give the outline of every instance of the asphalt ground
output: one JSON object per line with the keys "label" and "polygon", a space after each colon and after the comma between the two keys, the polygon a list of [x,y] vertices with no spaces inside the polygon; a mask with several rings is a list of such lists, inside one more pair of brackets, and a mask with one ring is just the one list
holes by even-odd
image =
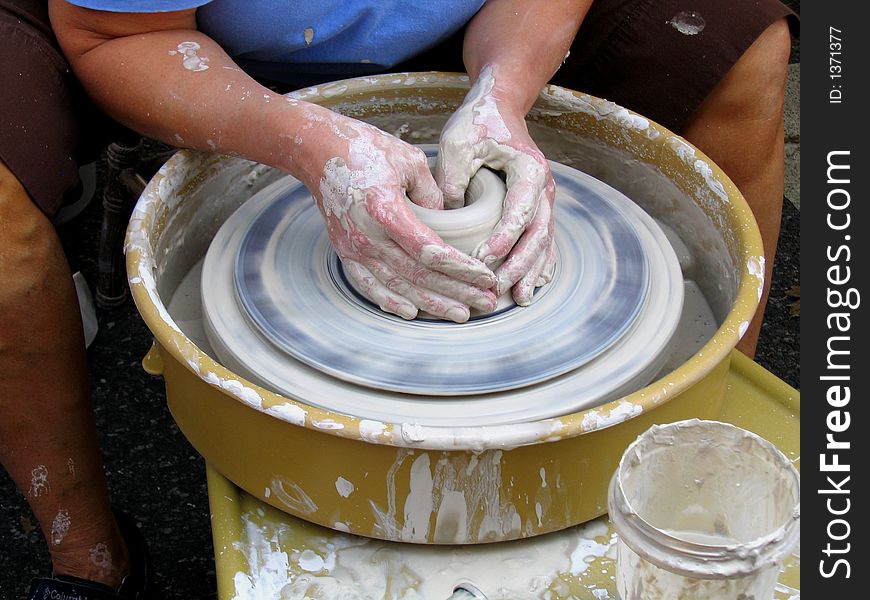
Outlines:
{"label": "asphalt ground", "polygon": [[[166,406],[163,380],[144,373],[140,362],[150,346],[152,337],[131,301],[117,310],[99,312],[100,330],[88,352],[97,422],[113,503],[133,515],[148,540],[156,572],[157,585],[166,600],[197,600],[217,597],[204,462],[177,428]],[[799,310],[795,315],[795,290],[799,294],[799,261],[800,215],[798,209],[785,200],[781,232],[770,297],[758,346],[757,362],[794,387],[799,387]],[[0,600],[18,600],[23,598],[31,578],[46,575],[51,565],[41,532],[26,502],[4,471],[0,470]],[[81,270],[92,286],[97,280],[96,260],[101,220],[101,205],[94,201],[75,221],[59,230],[73,268]],[[798,60],[796,44],[792,62]],[[797,9],[799,2],[786,2]]]}

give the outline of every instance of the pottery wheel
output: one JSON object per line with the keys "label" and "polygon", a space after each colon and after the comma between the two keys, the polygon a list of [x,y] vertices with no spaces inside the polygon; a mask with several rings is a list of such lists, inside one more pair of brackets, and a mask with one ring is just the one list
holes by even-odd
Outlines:
{"label": "pottery wheel", "polygon": [[[629,199],[596,179],[554,162],[551,166],[557,186],[557,268],[552,282],[538,290],[530,307],[505,306],[462,324],[422,318],[410,322],[386,313],[357,293],[346,277],[328,239],[322,219],[307,189],[292,177],[283,178],[249,199],[225,222],[211,244],[203,267],[202,296],[207,335],[218,357],[226,366],[277,392],[314,405],[365,418],[435,425],[472,425],[517,422],[559,415],[597,404],[649,382],[665,358],[667,344],[676,327],[682,303],[682,278],[676,256],[657,224]],[[436,146],[426,146],[427,155],[434,156]]]}

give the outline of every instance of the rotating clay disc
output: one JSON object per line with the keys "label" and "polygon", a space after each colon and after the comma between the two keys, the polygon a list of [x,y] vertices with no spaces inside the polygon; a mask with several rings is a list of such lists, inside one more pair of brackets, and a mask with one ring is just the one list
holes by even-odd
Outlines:
{"label": "rotating clay disc", "polygon": [[[242,311],[264,339],[278,350],[330,376],[381,390],[434,395],[477,394],[524,387],[569,372],[591,360],[618,339],[633,323],[646,297],[649,277],[647,260],[636,232],[617,206],[576,180],[556,181],[576,201],[560,207],[559,217],[573,233],[558,240],[560,270],[554,283],[540,289],[531,306],[506,308],[463,324],[434,319],[407,320],[385,313],[356,292],[344,275],[340,261],[332,250],[321,217],[305,186],[289,176],[260,193],[270,198],[244,227],[234,267],[234,284]],[[498,177],[489,175],[502,190],[497,201],[500,208],[505,188]]]}
{"label": "rotating clay disc", "polygon": [[313,405],[365,418],[435,425],[470,425],[508,423],[559,415],[603,402],[649,381],[660,367],[682,307],[682,278],[676,257],[656,222],[622,194],[590,176],[557,164],[551,164],[557,188],[556,219],[557,270],[551,283],[538,290],[530,307],[511,306],[460,324],[428,319],[407,320],[385,313],[358,294],[344,275],[311,196],[301,183],[289,177],[272,184],[247,201],[224,224],[212,242],[204,264],[202,294],[207,335],[219,359],[230,368],[275,391]]}

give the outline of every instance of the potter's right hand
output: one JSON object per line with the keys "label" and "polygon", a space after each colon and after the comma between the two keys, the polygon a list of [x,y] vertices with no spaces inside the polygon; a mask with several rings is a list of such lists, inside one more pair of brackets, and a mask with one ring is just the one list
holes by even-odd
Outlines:
{"label": "potter's right hand", "polygon": [[432,176],[422,151],[372,126],[318,107],[310,107],[307,125],[297,135],[295,141],[305,149],[296,156],[303,157],[302,178],[312,192],[326,224],[330,240],[359,291],[384,310],[407,319],[415,318],[419,310],[456,322],[465,322],[469,317],[469,306],[488,312],[495,308],[496,298],[490,289],[497,283],[494,274],[481,262],[445,243],[436,233],[419,221],[405,201],[406,195],[419,206],[439,209],[443,207],[442,195]]}

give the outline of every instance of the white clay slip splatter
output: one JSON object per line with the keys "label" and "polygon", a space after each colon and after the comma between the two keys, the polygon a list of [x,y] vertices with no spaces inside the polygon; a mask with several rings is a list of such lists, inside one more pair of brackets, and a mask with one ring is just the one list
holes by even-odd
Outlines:
{"label": "white clay slip splatter", "polygon": [[307,413],[304,409],[294,404],[288,403],[283,404],[278,404],[265,409],[266,414],[270,414],[290,423],[301,426],[305,425],[305,420]]}
{"label": "white clay slip splatter", "polygon": [[171,50],[167,53],[171,56],[181,55],[183,67],[188,70],[197,72],[207,70],[209,59],[198,55],[198,51],[202,48],[199,43],[191,41],[185,41],[177,45],[177,50]]}
{"label": "white clay slip splatter", "polygon": [[765,277],[765,256],[758,256],[756,257],[750,257],[747,262],[747,269],[751,275],[757,279],[757,294],[759,301],[762,296]]}
{"label": "white clay slip splatter", "polygon": [[[510,543],[452,547],[394,543],[335,533],[327,536],[313,535],[300,539],[292,536],[292,527],[286,523],[243,513],[244,541],[235,544],[247,560],[247,568],[235,574],[235,600],[254,600],[277,598],[285,600],[370,600],[384,598],[399,600],[439,599],[448,597],[457,583],[470,580],[493,599],[525,599],[584,598],[609,599],[606,588],[612,587],[615,537],[601,520],[546,536]],[[595,577],[588,576],[594,567]]]}
{"label": "white clay slip splatter", "polygon": [[386,426],[383,422],[372,420],[364,419],[359,421],[359,433],[362,438],[367,441],[377,441],[379,437],[386,435]]}
{"label": "white clay slip splatter", "polygon": [[101,569],[108,569],[112,567],[112,554],[105,543],[99,542],[89,550],[89,560],[92,564]]}
{"label": "white clay slip splatter", "polygon": [[61,508],[53,519],[50,536],[52,545],[59,545],[66,536],[69,531],[71,523],[69,512]]}
{"label": "white clay slip splatter", "polygon": [[297,483],[284,480],[276,477],[272,481],[270,487],[276,498],[288,508],[292,511],[304,514],[311,514],[317,512],[318,506],[312,499]]}
{"label": "white clay slip splatter", "polygon": [[354,492],[355,488],[354,484],[347,480],[343,477],[339,476],[335,482],[335,487],[338,494],[344,498],[346,498]]}
{"label": "white clay slip splatter", "polygon": [[297,562],[302,570],[315,573],[324,570],[325,563],[322,557],[309,549],[305,549],[298,557]]}
{"label": "white clay slip splatter", "polygon": [[31,483],[29,491],[30,497],[39,497],[48,494],[51,490],[48,477],[48,468],[44,465],[38,465],[31,471]]}
{"label": "white clay slip splatter", "polygon": [[702,32],[706,25],[705,19],[697,11],[681,11],[670,20],[672,27],[684,35],[696,35]]}

